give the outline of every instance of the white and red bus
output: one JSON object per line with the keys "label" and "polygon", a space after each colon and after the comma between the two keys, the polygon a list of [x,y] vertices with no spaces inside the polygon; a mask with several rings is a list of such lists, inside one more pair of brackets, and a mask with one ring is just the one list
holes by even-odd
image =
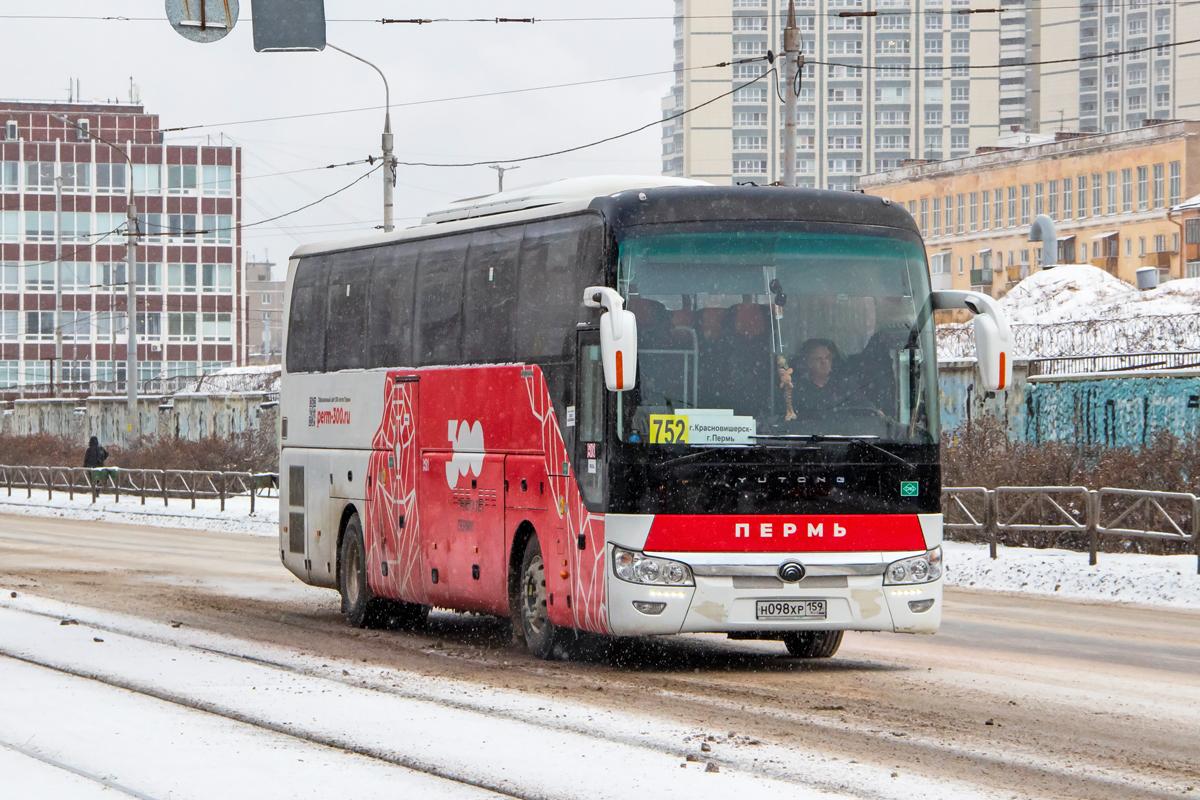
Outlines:
{"label": "white and red bus", "polygon": [[933,309],[963,307],[975,312],[982,387],[995,390],[1009,381],[1008,329],[991,298],[971,292],[932,292],[922,241],[909,214],[882,199],[855,193],[755,187],[719,188],[687,180],[616,177],[572,180],[460,202],[406,231],[299,249],[289,263],[288,317],[281,397],[281,559],[301,581],[340,590],[344,615],[352,625],[421,624],[431,606],[512,617],[516,635],[541,658],[576,631],[620,636],[722,631],[732,637],[780,639],[798,657],[832,656],[847,629],[933,634],[940,624],[942,593],[939,439]]}

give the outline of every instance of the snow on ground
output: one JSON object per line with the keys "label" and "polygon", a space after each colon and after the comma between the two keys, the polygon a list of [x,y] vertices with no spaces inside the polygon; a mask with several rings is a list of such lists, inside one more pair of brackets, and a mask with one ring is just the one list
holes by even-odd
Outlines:
{"label": "snow on ground", "polygon": [[[485,796],[479,785],[547,798],[618,798],[647,796],[705,798],[796,796],[807,798],[993,798],[958,783],[733,736],[711,737],[707,731],[637,713],[635,697],[627,714],[572,702],[355,663],[310,657],[293,650],[163,624],[5,591],[0,597],[0,752],[35,754],[27,769],[41,773],[47,762],[68,765],[82,775],[100,775],[117,786],[157,797]],[[427,776],[427,771],[473,783],[469,788]]]}
{"label": "snow on ground", "polygon": [[124,495],[117,502],[111,494],[101,495],[93,505],[90,494],[76,493],[72,500],[66,492],[56,491],[50,499],[46,491],[35,489],[29,498],[25,490],[14,489],[10,496],[0,489],[0,513],[16,514],[213,531],[235,532],[267,536],[278,536],[278,497],[257,497],[255,514],[250,514],[250,498],[246,496],[227,498],[223,512],[217,499],[197,499],[194,511],[188,499],[172,498],[164,507],[162,498],[147,498],[144,506],[138,497]]}
{"label": "snow on ground", "polygon": [[1166,556],[1099,552],[1097,567],[1089,566],[1087,553],[1053,549],[999,547],[997,560],[990,559],[987,545],[948,541],[944,543],[947,584],[952,586],[1100,601],[1114,601],[1179,608],[1200,609],[1200,577],[1197,573],[1197,557],[1193,555]]}

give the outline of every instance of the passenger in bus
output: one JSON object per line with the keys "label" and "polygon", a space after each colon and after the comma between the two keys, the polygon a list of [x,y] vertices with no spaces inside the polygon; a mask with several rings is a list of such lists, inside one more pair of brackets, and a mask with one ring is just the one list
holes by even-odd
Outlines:
{"label": "passenger in bus", "polygon": [[845,403],[850,398],[841,370],[842,359],[836,344],[829,339],[811,338],[802,344],[794,366],[800,378],[794,380],[794,407],[798,415],[802,417],[807,413],[830,411]]}

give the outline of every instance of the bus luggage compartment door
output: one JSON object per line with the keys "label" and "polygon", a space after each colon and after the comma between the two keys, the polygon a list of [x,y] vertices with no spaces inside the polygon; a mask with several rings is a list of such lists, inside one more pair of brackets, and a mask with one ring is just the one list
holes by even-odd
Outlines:
{"label": "bus luggage compartment door", "polygon": [[[284,449],[281,455],[281,532],[280,548],[284,565],[307,584],[312,581],[312,553],[317,552],[316,541],[327,533],[328,497],[328,459],[320,450]],[[325,573],[325,565],[321,564],[321,574]],[[336,530],[331,534],[336,537]]]}
{"label": "bus luggage compartment door", "polygon": [[421,485],[418,494],[422,530],[423,580],[428,589],[430,603],[451,608],[501,614],[507,613],[503,489],[505,456],[473,453],[470,460],[449,452],[424,451],[422,455]]}

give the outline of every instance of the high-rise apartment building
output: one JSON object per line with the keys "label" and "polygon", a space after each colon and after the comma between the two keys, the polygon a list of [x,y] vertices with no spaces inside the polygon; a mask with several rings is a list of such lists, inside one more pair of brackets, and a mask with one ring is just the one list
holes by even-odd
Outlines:
{"label": "high-rise apartment building", "polygon": [[[996,71],[967,70],[969,62],[998,63],[1001,54],[998,15],[956,13],[969,7],[969,0],[798,0],[797,15],[805,58],[829,63],[804,66],[797,117],[797,182],[804,186],[855,189],[859,175],[894,168],[907,159],[941,159],[965,155],[993,141],[999,128],[999,77]],[[727,184],[740,182],[769,183],[782,177],[782,102],[769,76],[663,126],[663,173]],[[781,52],[788,0],[675,0],[675,83],[663,104],[664,117],[698,105],[746,84],[770,68],[762,61],[705,69],[710,64]]]}
{"label": "high-rise apartment building", "polygon": [[1200,43],[1166,47],[1170,43],[1200,39],[1200,0],[1080,0],[1072,4],[1031,4],[1028,12],[1030,40],[1041,43],[1028,60],[1071,59],[1134,50],[1144,51],[1068,63],[1048,64],[1029,70],[1029,127],[1043,131],[1111,132],[1137,128],[1147,119],[1200,119]]}
{"label": "high-rise apartment building", "polygon": [[[163,143],[157,115],[147,114],[141,105],[25,102],[0,102],[0,394],[46,394],[56,382],[66,391],[123,391],[126,376],[126,193],[132,181],[141,233],[137,248],[138,381],[197,374],[245,361],[246,343],[242,340],[241,211],[241,153],[238,147]],[[62,332],[62,362],[55,361],[56,328]],[[121,150],[96,141],[88,130]],[[55,307],[56,289],[62,298],[57,314]]]}

